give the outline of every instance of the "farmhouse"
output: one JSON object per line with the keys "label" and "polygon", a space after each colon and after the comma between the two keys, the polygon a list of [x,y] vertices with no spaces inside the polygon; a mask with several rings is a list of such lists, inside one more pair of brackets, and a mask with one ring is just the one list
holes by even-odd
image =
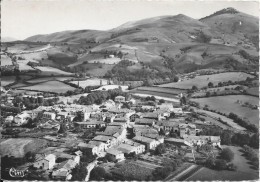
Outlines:
{"label": "farmhouse", "polygon": [[47,155],[45,158],[41,158],[36,161],[33,165],[33,167],[41,169],[46,169],[44,170],[52,169],[55,164],[56,156],[52,154]]}
{"label": "farmhouse", "polygon": [[119,103],[124,102],[125,102],[125,97],[121,96],[117,96],[116,98],[115,96],[115,102],[121,102]]}
{"label": "farmhouse", "polygon": [[112,148],[110,150],[109,148],[106,152],[108,156],[110,156],[115,160],[124,160],[124,155],[122,151]]}
{"label": "farmhouse", "polygon": [[153,139],[141,136],[136,136],[132,139],[135,141],[139,143],[141,143],[145,145],[146,149],[147,150],[154,149],[157,145],[161,144],[159,142]]}
{"label": "farmhouse", "polygon": [[179,125],[180,137],[184,137],[182,136],[187,135],[195,136],[196,134],[196,125],[192,124],[181,124]]}
{"label": "farmhouse", "polygon": [[74,124],[76,128],[83,129],[92,128],[96,128],[105,127],[106,125],[106,123],[105,122],[92,120],[93,121],[83,122],[75,122],[75,124]]}
{"label": "farmhouse", "polygon": [[78,144],[78,148],[81,150],[91,154],[94,155],[99,153],[99,147],[95,145],[91,144],[87,144],[82,142]]}
{"label": "farmhouse", "polygon": [[144,125],[153,126],[154,125],[156,120],[152,119],[144,118],[138,118],[135,120],[135,124],[138,125]]}
{"label": "farmhouse", "polygon": [[135,142],[132,140],[125,140],[124,143],[131,146],[135,147],[135,151],[137,155],[138,154],[145,152],[145,145],[137,142]]}
{"label": "farmhouse", "polygon": [[165,143],[173,144],[177,146],[181,146],[179,147],[183,146],[187,146],[191,147],[192,145],[188,142],[183,139],[171,138],[167,138],[163,141],[165,141]]}
{"label": "farmhouse", "polygon": [[21,125],[26,124],[28,120],[30,117],[30,115],[28,113],[24,112],[22,113],[21,113],[17,115],[14,117],[14,121],[17,125]]}
{"label": "farmhouse", "polygon": [[52,112],[44,112],[43,114],[43,118],[48,119],[54,120],[56,116],[56,114]]}
{"label": "farmhouse", "polygon": [[209,144],[213,146],[217,146],[221,147],[220,146],[221,141],[220,136],[195,136],[185,135],[184,134],[183,139],[191,145],[196,146],[200,146],[204,144]]}

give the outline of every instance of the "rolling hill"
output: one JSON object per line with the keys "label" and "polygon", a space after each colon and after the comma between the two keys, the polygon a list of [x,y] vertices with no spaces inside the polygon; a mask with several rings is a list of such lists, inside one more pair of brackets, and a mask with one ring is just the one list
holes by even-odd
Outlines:
{"label": "rolling hill", "polygon": [[[152,71],[180,73],[193,71],[199,69],[209,68],[234,69],[243,69],[250,70],[258,67],[258,62],[252,61],[252,57],[256,61],[258,57],[258,22],[258,18],[238,11],[232,8],[226,8],[201,19],[197,20],[182,14],[174,16],[160,16],[132,22],[128,22],[120,26],[110,30],[105,31],[91,30],[66,31],[45,35],[37,35],[27,38],[26,41],[59,42],[68,42],[73,48],[73,44],[78,46],[77,49],[85,49],[85,51],[78,56],[78,62],[72,61],[70,65],[68,60],[66,64],[72,67],[85,65],[103,57],[107,54],[115,54],[119,52],[123,53],[122,59],[133,61],[135,65],[130,66],[126,69],[132,70],[136,70],[144,68],[148,68]],[[86,48],[84,47],[87,43],[96,43]],[[245,52],[245,55],[241,55],[241,50]]]}

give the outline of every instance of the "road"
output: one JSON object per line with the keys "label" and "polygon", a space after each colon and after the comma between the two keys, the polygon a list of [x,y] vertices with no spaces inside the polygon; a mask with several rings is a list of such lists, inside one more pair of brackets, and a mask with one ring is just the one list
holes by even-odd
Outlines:
{"label": "road", "polygon": [[166,181],[183,181],[195,173],[202,168],[202,167],[195,164],[192,165],[177,175],[167,177],[165,180]]}

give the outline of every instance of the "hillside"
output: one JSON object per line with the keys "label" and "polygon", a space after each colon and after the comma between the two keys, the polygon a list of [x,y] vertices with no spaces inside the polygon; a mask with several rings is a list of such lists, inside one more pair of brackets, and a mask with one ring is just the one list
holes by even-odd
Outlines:
{"label": "hillside", "polygon": [[[128,22],[120,26],[110,30],[104,31],[90,30],[66,31],[45,35],[38,35],[25,39],[29,41],[56,42],[65,42],[69,43],[69,47],[61,44],[60,48],[62,52],[69,52],[77,55],[77,61],[72,60],[70,65],[70,60],[66,61],[65,65],[69,65],[70,68],[75,67],[89,69],[99,60],[104,59],[101,63],[106,64],[106,57],[112,54],[117,57],[120,51],[120,59],[132,61],[134,65],[129,65],[125,68],[131,72],[145,68],[146,70],[155,72],[177,73],[188,72],[200,69],[209,68],[239,70],[248,70],[257,69],[258,61],[258,18],[246,14],[238,11],[232,8],[226,8],[204,18],[197,20],[182,14],[174,16],[163,16],[150,18],[132,22]],[[97,63],[96,68],[103,67]],[[109,59],[107,61],[109,65]]]}

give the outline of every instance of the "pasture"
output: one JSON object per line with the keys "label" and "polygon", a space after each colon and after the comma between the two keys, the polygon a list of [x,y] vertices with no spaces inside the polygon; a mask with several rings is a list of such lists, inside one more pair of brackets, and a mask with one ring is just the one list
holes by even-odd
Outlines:
{"label": "pasture", "polygon": [[[35,69],[28,65],[26,64],[30,61],[28,60],[18,60],[16,61],[19,66],[19,70],[22,71],[26,71],[35,70]],[[34,60],[33,62],[35,62]]]}
{"label": "pasture", "polygon": [[153,96],[162,97],[172,99],[179,100],[179,99],[176,94],[175,94],[164,92],[153,91],[145,90],[133,89],[135,90],[130,90],[129,92],[134,94],[138,94],[150,96],[150,95]]}
{"label": "pasture", "polygon": [[14,82],[15,82],[15,76],[1,76],[1,86],[5,86],[10,84]]}
{"label": "pasture", "polygon": [[80,87],[85,88],[87,86],[94,86],[103,85],[107,85],[108,83],[108,81],[104,79],[92,78],[90,79],[89,79],[81,81],[73,81],[69,82],[77,85],[78,83]]}
{"label": "pasture", "polygon": [[259,96],[259,87],[251,87],[253,88],[249,88],[245,91],[249,94],[252,95]]}
{"label": "pasture", "polygon": [[259,99],[256,97],[245,95],[228,95],[226,96],[220,96],[204,98],[192,99],[190,100],[193,101],[198,102],[201,106],[208,105],[210,109],[215,109],[213,110],[219,111],[223,113],[228,114],[232,112],[243,118],[247,118],[251,123],[256,125],[257,127],[259,123],[259,112],[256,108],[256,110],[246,107],[244,107],[238,103],[236,103],[238,99],[239,100],[243,103],[247,102],[252,104],[254,105],[258,105]]}
{"label": "pasture", "polygon": [[147,91],[156,92],[170,94],[174,95],[178,95],[178,94],[186,92],[186,90],[176,89],[172,88],[168,88],[152,87],[139,87],[135,90],[142,91]]}
{"label": "pasture", "polygon": [[99,88],[92,91],[105,90],[119,89],[121,87],[122,90],[124,91],[128,89],[128,86],[113,85],[106,85],[102,86]]}
{"label": "pasture", "polygon": [[254,76],[241,72],[225,72],[227,73],[222,73],[210,75],[205,75],[197,76],[194,78],[182,81],[159,85],[159,87],[177,88],[184,89],[191,89],[193,85],[198,87],[199,88],[205,87],[209,85],[207,84],[211,81],[214,85],[219,83],[220,82],[226,82],[230,80],[234,82],[235,81],[241,81],[246,80],[247,77],[254,77]]}
{"label": "pasture", "polygon": [[50,67],[36,66],[38,67],[34,67],[37,69],[41,71],[40,75],[44,75],[48,76],[53,75],[73,75],[73,73],[66,72],[56,68]]}
{"label": "pasture", "polygon": [[164,99],[166,101],[174,102],[179,103],[180,101],[178,98],[174,97],[170,98],[172,97],[160,96],[155,93],[151,93],[151,91],[148,95],[148,93],[144,94],[146,93],[132,93],[131,91],[132,94],[138,96],[138,97],[142,97],[144,98],[150,96],[148,97],[154,96],[157,100]]}
{"label": "pasture", "polygon": [[37,78],[29,80],[26,81],[29,83],[38,83],[46,81],[56,80],[61,81],[69,80],[75,77],[40,77],[42,78]]}
{"label": "pasture", "polygon": [[39,91],[46,92],[51,92],[60,93],[64,93],[70,90],[71,91],[75,90],[75,88],[68,85],[59,81],[48,81],[46,82],[45,82],[30,86],[21,87],[18,89],[25,90]]}
{"label": "pasture", "polygon": [[0,143],[0,150],[1,156],[5,156],[5,155],[17,157],[17,158],[22,157],[29,151],[34,152],[46,146],[47,142],[45,140],[26,138],[12,138],[5,140]]}
{"label": "pasture", "polygon": [[122,60],[119,58],[108,58],[104,59],[96,59],[88,61],[88,63],[94,63],[109,64],[116,64],[120,62]]}
{"label": "pasture", "polygon": [[5,55],[1,55],[1,66],[6,66],[13,65],[11,58]]}

